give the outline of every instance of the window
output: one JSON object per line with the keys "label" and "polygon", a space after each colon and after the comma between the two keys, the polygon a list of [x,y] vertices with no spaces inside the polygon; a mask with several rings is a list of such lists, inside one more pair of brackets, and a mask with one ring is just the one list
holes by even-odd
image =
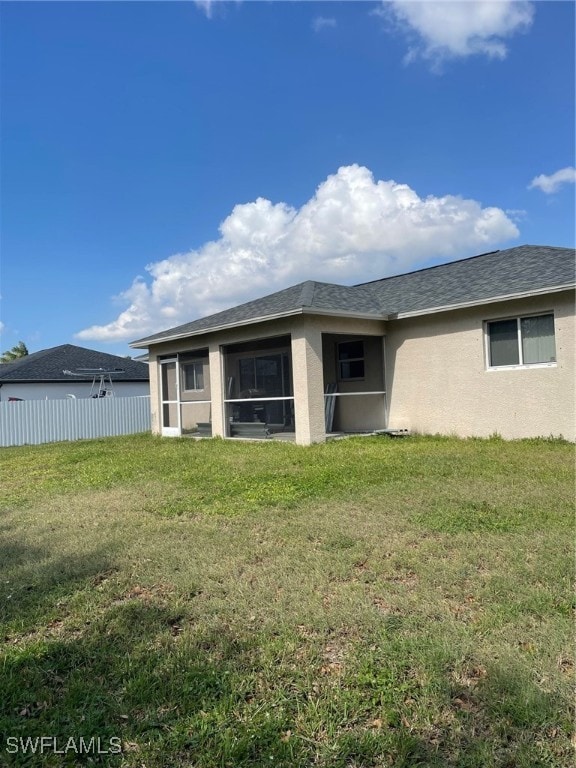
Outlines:
{"label": "window", "polygon": [[338,372],[340,380],[363,379],[365,375],[364,350],[364,341],[350,341],[348,342],[342,342],[338,343]]}
{"label": "window", "polygon": [[204,389],[204,384],[203,361],[186,362],[182,365],[185,391],[200,391]]}
{"label": "window", "polygon": [[541,315],[524,317],[488,322],[487,326],[489,367],[517,366],[537,364],[548,364],[556,362],[556,358],[553,313]]}

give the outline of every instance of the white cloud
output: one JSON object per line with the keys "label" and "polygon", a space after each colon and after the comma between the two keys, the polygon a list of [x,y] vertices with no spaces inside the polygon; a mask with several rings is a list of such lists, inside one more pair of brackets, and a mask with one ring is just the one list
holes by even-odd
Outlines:
{"label": "white cloud", "polygon": [[560,186],[564,184],[576,183],[576,169],[573,167],[565,167],[550,175],[541,174],[533,179],[528,188],[538,188],[547,194],[551,194],[557,192]]}
{"label": "white cloud", "polygon": [[337,25],[336,19],[332,17],[317,16],[313,19],[312,24],[314,31],[318,32],[325,28],[335,28]]}
{"label": "white cloud", "polygon": [[418,2],[411,0],[385,0],[379,14],[390,20],[414,41],[406,58],[408,62],[420,56],[431,61],[437,66],[446,59],[465,57],[476,54],[486,55],[490,58],[504,59],[507,54],[505,39],[519,32],[526,31],[532,23],[534,12],[533,3],[523,0],[457,0],[451,1],[425,0]]}
{"label": "white cloud", "polygon": [[205,14],[208,19],[212,19],[213,5],[214,0],[194,0],[196,6]]}
{"label": "white cloud", "polygon": [[517,227],[500,208],[482,206],[479,202],[453,195],[421,197],[407,185],[390,180],[376,180],[366,167],[353,165],[342,167],[320,184],[313,197],[300,208],[259,198],[253,202],[237,205],[220,226],[220,237],[189,252],[177,254],[147,266],[148,278],[137,277],[130,288],[118,297],[128,306],[113,322],[84,329],[77,334],[78,339],[106,341],[129,340],[168,328],[272,292],[306,279],[352,284],[408,270],[434,257],[457,258],[488,249],[519,234]]}
{"label": "white cloud", "polygon": [[527,218],[527,211],[523,209],[505,209],[506,215],[513,221],[519,223]]}

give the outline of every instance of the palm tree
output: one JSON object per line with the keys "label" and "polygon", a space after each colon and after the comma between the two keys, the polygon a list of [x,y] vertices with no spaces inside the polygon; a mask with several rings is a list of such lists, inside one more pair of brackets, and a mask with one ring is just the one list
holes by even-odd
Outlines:
{"label": "palm tree", "polygon": [[9,363],[26,356],[29,354],[28,350],[24,342],[22,340],[10,350],[5,352],[0,358],[0,363]]}

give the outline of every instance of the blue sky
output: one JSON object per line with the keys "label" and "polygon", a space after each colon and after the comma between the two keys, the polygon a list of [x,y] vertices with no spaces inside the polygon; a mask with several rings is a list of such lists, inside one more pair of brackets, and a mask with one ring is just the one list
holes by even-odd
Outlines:
{"label": "blue sky", "polygon": [[23,339],[31,352],[68,342],[118,354],[130,354],[129,341],[308,279],[351,284],[522,243],[574,246],[574,4],[570,2],[292,2],[246,2],[1,2],[1,284],[2,352]]}

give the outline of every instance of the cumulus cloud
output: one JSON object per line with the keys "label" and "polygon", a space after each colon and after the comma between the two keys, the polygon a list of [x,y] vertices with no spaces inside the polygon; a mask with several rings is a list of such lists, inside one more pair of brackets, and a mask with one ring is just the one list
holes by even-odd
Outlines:
{"label": "cumulus cloud", "polygon": [[550,175],[542,174],[534,178],[529,185],[528,189],[537,188],[541,189],[544,193],[549,194],[555,193],[564,184],[572,184],[576,183],[576,169],[573,167],[565,167]]}
{"label": "cumulus cloud", "polygon": [[314,31],[318,32],[325,28],[333,28],[337,26],[336,18],[330,17],[318,16],[313,19],[312,24]]}
{"label": "cumulus cloud", "polygon": [[490,58],[504,59],[507,54],[505,39],[519,32],[526,31],[532,23],[534,12],[534,4],[525,0],[431,0],[416,2],[412,0],[385,0],[379,13],[407,35],[412,44],[406,57],[407,62],[420,57],[429,60],[437,66],[446,59],[467,57],[473,55],[484,55]]}
{"label": "cumulus cloud", "polygon": [[78,339],[106,341],[129,340],[168,328],[272,292],[306,279],[351,284],[405,271],[420,265],[433,257],[457,258],[488,249],[519,234],[517,227],[501,208],[482,206],[479,202],[453,195],[420,197],[410,186],[391,180],[376,180],[367,168],[357,165],[340,168],[320,184],[313,196],[298,209],[282,202],[275,203],[263,198],[236,206],[220,226],[220,237],[188,252],[176,254],[147,266],[148,277],[137,277],[129,288],[118,298],[128,306],[113,322],[84,329],[77,334]]}

